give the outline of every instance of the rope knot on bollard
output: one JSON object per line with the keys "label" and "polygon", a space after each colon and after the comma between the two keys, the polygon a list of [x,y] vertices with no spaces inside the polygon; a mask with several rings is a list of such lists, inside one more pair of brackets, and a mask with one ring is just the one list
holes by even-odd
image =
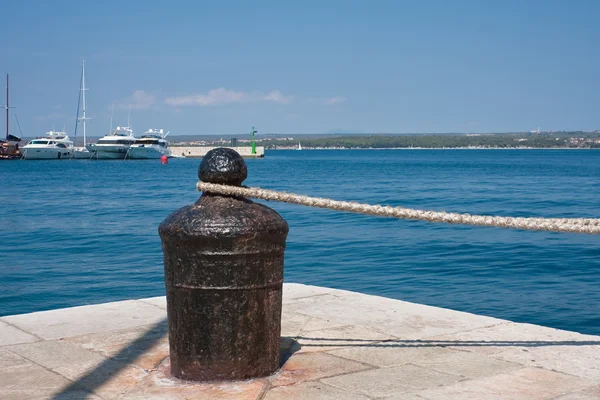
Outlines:
{"label": "rope knot on bollard", "polygon": [[[283,271],[284,253],[288,228],[287,222],[275,211],[242,196],[214,193],[207,191],[193,204],[177,210],[163,221],[159,228],[164,256],[171,372],[176,377],[189,380],[204,381],[246,379],[273,374],[279,367]],[[247,176],[247,167],[242,157],[232,149],[217,148],[208,152],[201,162],[198,172],[199,179],[207,183],[239,187]]]}

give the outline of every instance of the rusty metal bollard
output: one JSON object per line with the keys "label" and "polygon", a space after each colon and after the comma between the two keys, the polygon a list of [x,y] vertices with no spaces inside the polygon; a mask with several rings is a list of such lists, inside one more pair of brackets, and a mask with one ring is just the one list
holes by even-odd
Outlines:
{"label": "rusty metal bollard", "polygon": [[[245,198],[225,196],[205,192],[195,204],[177,210],[164,220],[159,228],[164,256],[171,370],[172,375],[181,379],[201,381],[245,379],[270,375],[279,368],[283,270],[285,243],[288,231],[288,223],[274,210]],[[243,159],[235,150],[219,148],[208,152],[201,162],[198,174],[201,181],[239,186],[247,176],[247,168]]]}

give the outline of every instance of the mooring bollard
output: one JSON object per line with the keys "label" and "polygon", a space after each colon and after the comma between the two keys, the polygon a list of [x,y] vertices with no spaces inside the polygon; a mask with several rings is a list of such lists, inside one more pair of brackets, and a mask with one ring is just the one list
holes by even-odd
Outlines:
{"label": "mooring bollard", "polygon": [[[286,221],[274,210],[245,198],[220,195],[205,192],[195,204],[177,210],[163,221],[159,228],[164,256],[171,370],[173,376],[183,379],[200,381],[245,379],[270,375],[279,368],[283,270],[285,244],[288,228]],[[208,152],[202,160],[198,173],[200,180],[207,182],[240,186],[247,176],[247,168],[243,159],[235,150],[219,148]]]}

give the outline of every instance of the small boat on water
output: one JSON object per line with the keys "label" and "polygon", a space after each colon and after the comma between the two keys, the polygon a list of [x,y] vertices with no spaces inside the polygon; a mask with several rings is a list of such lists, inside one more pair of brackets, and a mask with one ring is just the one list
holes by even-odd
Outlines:
{"label": "small boat on water", "polygon": [[300,143],[299,141],[298,146],[296,150],[300,151],[301,149],[302,151],[302,148]]}
{"label": "small boat on water", "polygon": [[72,157],[73,153],[73,143],[64,131],[51,131],[46,132],[46,138],[39,138],[32,140],[26,145],[22,147],[22,158],[31,160],[38,159],[67,159]]}
{"label": "small boat on water", "polygon": [[16,136],[9,133],[9,76],[7,73],[6,80],[6,103],[5,107],[6,113],[6,135],[5,139],[0,139],[0,160],[8,160],[19,159],[21,158],[21,154],[18,143],[21,141],[21,138]]}
{"label": "small boat on water", "polygon": [[87,150],[92,153],[91,159],[124,159],[126,156],[130,147],[137,140],[134,136],[133,131],[130,127],[123,127],[117,126],[117,128],[107,135],[99,139],[98,142],[86,145]]}
{"label": "small boat on water", "polygon": [[[8,160],[21,159],[22,155],[19,149],[18,144],[20,138],[17,138],[12,135],[7,135],[8,140],[0,139],[0,160]],[[19,139],[19,140],[12,140],[14,139]]]}
{"label": "small boat on water", "polygon": [[165,139],[170,132],[164,133],[163,129],[156,130],[150,129],[130,146],[127,154],[127,158],[134,159],[160,159],[163,155],[169,157],[172,155],[168,147],[168,143]]}

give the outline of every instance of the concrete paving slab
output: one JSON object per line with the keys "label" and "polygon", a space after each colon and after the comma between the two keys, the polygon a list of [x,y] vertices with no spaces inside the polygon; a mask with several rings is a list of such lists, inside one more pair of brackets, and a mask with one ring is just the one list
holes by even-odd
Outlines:
{"label": "concrete paving slab", "polygon": [[347,325],[361,325],[374,328],[380,331],[396,337],[419,339],[436,335],[447,334],[500,324],[507,321],[457,311],[442,309],[373,296],[352,294],[343,295],[335,293],[336,295],[329,294],[301,299],[297,301],[287,305],[287,311],[303,313],[311,316],[330,320]]}
{"label": "concrete paving slab", "polygon": [[[51,393],[60,391],[71,384],[71,382],[58,374],[48,370],[17,354],[10,351],[5,348],[0,348],[0,399],[4,400],[43,399],[49,398]],[[64,399],[98,399],[98,397],[83,389],[79,389],[71,396],[65,396]]]}
{"label": "concrete paving slab", "polygon": [[416,365],[442,372],[458,375],[468,378],[476,378],[494,375],[523,368],[523,365],[513,362],[509,362],[482,355],[480,354],[462,351],[452,351],[448,352],[438,352],[428,357],[422,358],[413,362]]}
{"label": "concrete paving slab", "polygon": [[275,376],[272,382],[272,386],[281,386],[295,384],[301,382],[317,380],[326,377],[354,372],[371,368],[369,366],[322,353],[308,353],[304,354],[294,354],[284,365],[278,375]]}
{"label": "concrete paving slab", "polygon": [[[52,389],[52,393],[61,395],[59,397],[71,397],[76,398],[77,394],[84,390],[95,393],[103,398],[116,398],[122,395],[135,386],[146,374],[144,370],[104,357],[99,354],[82,348],[74,344],[61,341],[45,341],[26,345],[11,346],[10,350],[32,361],[36,365],[27,367],[26,374],[34,374],[39,367],[68,379],[67,384]],[[78,382],[73,386],[72,381]]]}
{"label": "concrete paving slab", "polygon": [[158,296],[160,297],[156,297],[141,299],[137,300],[139,301],[150,304],[165,310],[167,305],[166,302],[166,297],[164,296]]}
{"label": "concrete paving slab", "polygon": [[139,368],[132,366],[125,366],[113,360],[109,360],[96,368],[79,377],[77,381],[79,385],[91,391],[105,399],[120,399],[139,384],[149,373]]}
{"label": "concrete paving slab", "polygon": [[[55,395],[49,396],[43,395],[39,397],[27,397],[26,400],[50,400],[48,399],[55,400],[105,400],[98,396],[88,392],[84,390],[73,390],[66,393],[62,393]],[[23,400],[26,398],[21,398],[19,399]]]}
{"label": "concrete paving slab", "polygon": [[206,400],[254,400],[259,398],[264,391],[267,385],[267,379],[259,379],[243,381],[227,382],[199,383],[179,380],[172,377],[169,372],[170,365],[168,359],[155,370],[151,372],[148,376],[138,382],[137,386],[127,392],[122,398],[130,400],[144,400],[148,399],[165,400],[179,400],[183,399]]}
{"label": "concrete paving slab", "polygon": [[29,344],[24,344],[6,347],[7,349],[43,367],[53,371],[71,380],[76,380],[88,371],[107,360],[106,358],[97,353],[82,348],[74,344],[68,343],[61,341],[42,341]]}
{"label": "concrete paving slab", "polygon": [[[158,367],[169,355],[169,345],[168,338],[165,338],[152,344],[152,345],[143,351],[141,355],[128,362],[145,370],[152,370]],[[116,360],[127,362],[126,356],[116,356]]]}
{"label": "concrete paving slab", "polygon": [[136,327],[156,323],[166,318],[166,312],[162,312],[152,305],[137,300],[129,300],[120,302],[108,303],[97,305],[77,307],[5,317],[2,319],[25,331],[30,332],[44,339],[49,340],[92,333],[105,332]]}
{"label": "concrete paving slab", "polygon": [[580,391],[572,392],[563,396],[557,397],[556,400],[596,400],[600,399],[600,385]]}
{"label": "concrete paving slab", "polygon": [[378,329],[385,333],[399,337],[410,339],[419,340],[440,334],[458,332],[501,323],[500,320],[495,320],[484,317],[478,318],[474,315],[464,315],[458,316],[449,314],[444,318],[431,317],[413,314],[414,315],[398,316],[385,322],[383,321],[379,323]]}
{"label": "concrete paving slab", "polygon": [[566,345],[547,346],[524,348],[512,348],[499,353],[494,354],[494,357],[534,367],[540,367],[546,369],[565,373],[589,379],[600,383],[600,346],[582,345],[576,345],[584,342],[572,342],[572,344]]}
{"label": "concrete paving slab", "polygon": [[[37,399],[48,398],[50,393],[58,392],[72,383],[67,379],[13,353],[0,349],[0,399],[7,400]],[[94,397],[88,392],[80,390],[79,392],[80,398],[85,398],[85,396]]]}
{"label": "concrete paving slab", "polygon": [[291,337],[300,335],[304,332],[310,332],[312,331],[339,327],[344,325],[336,322],[329,319],[323,319],[293,312],[286,312],[286,307],[284,306],[282,317],[282,336],[287,336]]}
{"label": "concrete paving slab", "polygon": [[327,353],[340,357],[368,364],[379,367],[388,367],[397,366],[410,363],[417,363],[417,362],[452,352],[451,350],[440,347],[426,345],[422,346],[411,343],[406,345],[401,341],[392,341],[386,342],[381,342],[371,346],[352,347],[327,351]]}
{"label": "concrete paving slab", "polygon": [[296,311],[297,309],[304,310],[309,309],[311,305],[316,306],[314,305],[323,304],[330,301],[335,302],[345,298],[342,296],[337,296],[328,292],[320,294],[297,298],[283,306],[289,311]]}
{"label": "concrete paving slab", "polygon": [[0,370],[2,371],[6,368],[8,368],[22,364],[30,364],[31,362],[15,353],[10,351],[5,348],[0,348]]}
{"label": "concrete paving slab", "polygon": [[327,329],[306,332],[294,338],[301,345],[300,353],[325,351],[337,348],[361,346],[370,347],[381,341],[385,340],[394,339],[392,337],[362,326],[350,325],[352,326],[344,326]]}
{"label": "concrete paving slab", "polygon": [[166,324],[157,327],[154,325],[148,325],[132,329],[122,330],[116,330],[107,335],[106,333],[95,333],[61,339],[63,342],[76,344],[86,349],[98,352],[107,357],[113,357],[124,348],[128,345],[140,341],[155,340],[159,340],[168,336]]}
{"label": "concrete paving slab", "polygon": [[166,324],[159,324],[134,329],[112,332],[109,336],[105,333],[93,334],[79,336],[63,339],[64,342],[76,344],[85,349],[99,353],[106,357],[130,363],[145,369],[157,368],[155,367],[168,356],[168,333]]}
{"label": "concrete paving slab", "polygon": [[300,333],[306,333],[328,329],[341,327],[345,325],[338,322],[336,322],[331,319],[323,319],[315,317],[311,317],[302,328]]}
{"label": "concrete paving slab", "polygon": [[25,332],[17,328],[12,326],[5,322],[0,319],[0,346],[38,341],[39,339],[33,335]]}
{"label": "concrete paving slab", "polygon": [[372,397],[383,397],[395,395],[404,392],[414,392],[418,390],[451,384],[463,379],[459,376],[440,372],[410,364],[406,364],[401,366],[371,370],[324,379],[321,381],[338,388],[360,393]]}
{"label": "concrete paving slab", "polygon": [[464,399],[483,400],[548,400],[573,391],[590,387],[593,384],[589,381],[550,371],[534,368],[525,368],[519,370],[484,378],[459,382],[449,386],[419,392],[415,394],[430,400]]}
{"label": "concrete paving slab", "polygon": [[285,283],[282,292],[284,300],[295,300],[303,298],[331,293],[334,290],[326,287],[312,286],[295,283]]}
{"label": "concrete paving slab", "polygon": [[290,337],[294,336],[298,336],[304,326],[312,317],[302,314],[294,312],[286,312],[284,307],[284,309],[282,312],[281,331],[281,335]]}
{"label": "concrete paving slab", "polygon": [[126,394],[125,398],[129,400],[213,400],[253,400],[258,399],[260,394],[264,388],[264,383],[253,382],[245,385],[239,383],[233,384],[207,385],[200,385],[188,386],[184,385],[171,387],[159,386],[153,386],[145,388],[137,388]]}
{"label": "concrete paving slab", "polygon": [[9,350],[30,360],[42,367],[58,374],[72,381],[77,381],[77,386],[65,388],[63,394],[72,396],[82,388],[95,393],[104,398],[115,398],[120,396],[137,385],[138,383],[147,373],[142,369],[114,359],[106,358],[97,353],[83,348],[75,344],[58,340],[60,341],[46,341],[23,345],[9,346]]}
{"label": "concrete paving slab", "polygon": [[289,386],[280,386],[269,390],[263,400],[288,400],[292,399],[299,400],[369,400],[369,398],[363,395],[342,390],[329,385],[317,382],[305,382],[307,383]]}
{"label": "concrete paving slab", "polygon": [[453,350],[441,347],[430,346],[426,344],[412,343],[405,345],[400,341],[390,341],[367,347],[353,347],[345,349],[328,351],[330,354],[380,367],[391,367],[410,363],[429,369],[470,378],[486,376],[523,368],[523,365],[469,352]]}
{"label": "concrete paving slab", "polygon": [[502,352],[512,348],[524,348],[551,347],[563,345],[569,346],[574,345],[600,345],[600,337],[529,324],[508,322],[502,324],[445,335],[441,335],[428,338],[430,342],[454,348],[487,354],[493,354]]}
{"label": "concrete paving slab", "polygon": [[[413,393],[397,393],[392,395],[379,398],[376,400],[425,400],[424,398]],[[447,399],[450,400],[455,400],[453,399]]]}
{"label": "concrete paving slab", "polygon": [[[282,324],[284,335],[281,342],[283,369],[272,377],[249,381],[201,384],[179,381],[169,376],[168,339],[164,298],[153,298],[6,317],[0,320],[0,332],[9,332],[0,343],[0,398],[65,399],[97,398],[110,399],[247,399],[256,400],[285,398],[409,400],[465,398],[482,399],[557,398],[562,396],[562,400],[587,400],[599,398],[600,337],[505,321],[339,290],[298,285],[285,284],[284,295],[288,299],[283,309]],[[25,331],[25,337],[5,327],[9,321]],[[32,342],[28,332],[39,336]]]}

